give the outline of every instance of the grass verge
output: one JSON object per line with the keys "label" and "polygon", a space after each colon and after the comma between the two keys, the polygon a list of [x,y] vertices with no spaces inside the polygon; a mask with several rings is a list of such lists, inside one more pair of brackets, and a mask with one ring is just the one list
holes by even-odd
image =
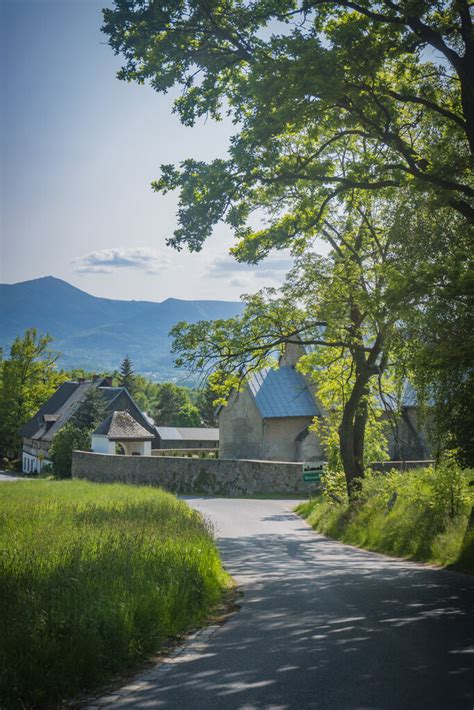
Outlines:
{"label": "grass verge", "polygon": [[340,541],[362,548],[396,556],[443,566],[450,566],[474,574],[474,530],[467,531],[468,518],[471,505],[469,484],[472,472],[439,471],[429,468],[404,473],[394,472],[387,474],[369,475],[365,480],[358,500],[352,505],[342,498],[340,488],[337,494],[341,500],[339,504],[325,494],[297,506],[297,512],[303,517],[318,531]]}
{"label": "grass verge", "polygon": [[100,683],[159,649],[165,640],[203,622],[220,599],[229,579],[221,565],[210,527],[198,514],[173,496],[155,488],[92,484],[78,481],[2,483],[0,506],[0,708],[45,707]]}

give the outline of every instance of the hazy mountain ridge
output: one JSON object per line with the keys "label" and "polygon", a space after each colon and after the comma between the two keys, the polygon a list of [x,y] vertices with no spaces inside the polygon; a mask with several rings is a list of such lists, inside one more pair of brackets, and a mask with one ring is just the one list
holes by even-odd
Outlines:
{"label": "hazy mountain ridge", "polygon": [[35,327],[42,333],[48,332],[54,339],[53,348],[61,352],[60,365],[67,368],[82,367],[91,370],[113,370],[118,368],[125,354],[130,355],[136,371],[155,373],[162,380],[179,374],[174,370],[168,335],[169,330],[176,322],[184,320],[188,322],[228,318],[241,313],[243,307],[240,302],[206,300],[188,301],[171,298],[161,302],[113,300],[93,296],[59,279],[49,276],[15,284],[0,284],[0,345],[7,355],[14,337],[22,335],[26,328]]}

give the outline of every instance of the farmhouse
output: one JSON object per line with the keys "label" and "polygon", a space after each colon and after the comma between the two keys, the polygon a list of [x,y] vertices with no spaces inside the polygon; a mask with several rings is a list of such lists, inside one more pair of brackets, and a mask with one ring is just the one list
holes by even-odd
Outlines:
{"label": "farmhouse", "polygon": [[26,473],[39,473],[45,465],[49,463],[49,450],[53,437],[62,427],[68,423],[83,401],[88,391],[93,387],[97,387],[104,400],[107,412],[124,411],[130,412],[137,421],[154,438],[153,424],[144,416],[125,387],[113,387],[111,377],[103,378],[95,376],[91,381],[80,379],[63,383],[58,389],[43,405],[39,410],[19,431],[23,439],[22,452],[22,471]]}

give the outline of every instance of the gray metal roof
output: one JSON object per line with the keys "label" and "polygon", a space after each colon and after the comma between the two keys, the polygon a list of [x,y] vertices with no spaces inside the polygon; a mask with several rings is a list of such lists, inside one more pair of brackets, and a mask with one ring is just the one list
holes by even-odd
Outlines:
{"label": "gray metal roof", "polygon": [[155,429],[162,440],[167,440],[180,441],[184,440],[205,441],[219,441],[219,428],[188,427],[167,427],[155,426]]}
{"label": "gray metal roof", "polygon": [[104,420],[94,431],[92,435],[99,435],[106,436],[111,440],[151,440],[155,437],[147,431],[144,427],[140,425],[128,411],[115,411]]}
{"label": "gray metal roof", "polygon": [[249,388],[254,398],[262,418],[277,418],[307,416],[320,416],[320,411],[302,375],[292,367],[283,366],[277,369],[267,368],[253,374],[249,380]]}
{"label": "gray metal roof", "polygon": [[401,403],[402,407],[416,407],[418,404],[418,398],[417,393],[415,389],[411,383],[407,380],[404,385],[402,395],[402,399]]}

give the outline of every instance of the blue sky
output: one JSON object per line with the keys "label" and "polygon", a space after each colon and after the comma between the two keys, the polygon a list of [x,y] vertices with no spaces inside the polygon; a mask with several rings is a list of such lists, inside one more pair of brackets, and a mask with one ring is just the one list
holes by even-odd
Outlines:
{"label": "blue sky", "polygon": [[171,112],[172,96],[161,96],[148,87],[119,82],[114,75],[120,65],[99,29],[102,22],[101,10],[108,0],[0,0],[2,10],[1,67],[2,143],[0,282],[12,283],[48,275],[58,276],[93,294],[112,298],[162,300],[168,297],[235,299],[242,293],[279,283],[290,262],[284,254],[277,254],[257,269],[236,264],[227,254],[232,240],[226,226],[220,226],[200,254],[178,253],[164,245],[175,225],[176,195],[158,196],[152,192],[149,183],[159,175],[159,164],[194,157],[205,161],[224,154],[232,128],[230,122],[204,123],[194,128],[184,128]]}

